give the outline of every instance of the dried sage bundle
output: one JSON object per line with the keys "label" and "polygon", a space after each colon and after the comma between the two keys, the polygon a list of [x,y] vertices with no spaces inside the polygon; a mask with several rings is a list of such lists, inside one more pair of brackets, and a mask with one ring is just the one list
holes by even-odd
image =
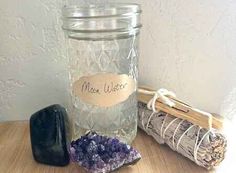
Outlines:
{"label": "dried sage bundle", "polygon": [[139,117],[139,127],[145,131],[149,135],[153,137],[160,144],[167,144],[172,150],[176,151],[193,161],[200,166],[204,167],[207,169],[211,169],[216,166],[220,164],[223,160],[225,155],[227,143],[226,138],[220,133],[214,130],[209,130],[202,128],[187,121],[175,117],[164,112],[153,113],[153,111],[147,108],[146,104],[140,102],[138,103],[139,111],[138,115]]}

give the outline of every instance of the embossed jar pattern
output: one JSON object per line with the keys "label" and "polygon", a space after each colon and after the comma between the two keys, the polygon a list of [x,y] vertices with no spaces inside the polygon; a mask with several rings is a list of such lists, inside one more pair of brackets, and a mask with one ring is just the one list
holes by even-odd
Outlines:
{"label": "embossed jar pattern", "polygon": [[123,141],[129,143],[133,140],[136,135],[137,129],[137,102],[136,95],[138,72],[138,49],[139,31],[141,26],[140,21],[140,6],[136,4],[108,4],[104,5],[91,5],[86,7],[70,6],[63,7],[63,28],[65,31],[68,50],[71,97],[73,106],[71,113],[73,117],[73,137],[77,138],[91,130],[105,135],[118,137]]}

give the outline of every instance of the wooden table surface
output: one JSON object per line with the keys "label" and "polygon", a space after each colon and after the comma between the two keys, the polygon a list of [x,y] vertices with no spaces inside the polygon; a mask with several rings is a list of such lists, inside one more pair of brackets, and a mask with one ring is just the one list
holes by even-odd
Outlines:
{"label": "wooden table surface", "polygon": [[[30,143],[29,130],[29,126],[28,122],[24,121],[17,122],[8,122],[0,123],[0,173],[85,173],[79,166],[75,164],[71,164],[65,167],[56,167],[40,164],[34,161],[31,151]],[[208,173],[216,173],[222,172],[227,173],[224,168],[228,166],[223,162],[222,166],[217,169],[212,171],[208,171],[196,165],[191,161],[187,159],[173,151],[165,145],[160,145],[154,141],[151,137],[146,135],[143,131],[139,130],[136,138],[134,142],[133,141],[133,146],[139,150],[142,155],[142,159],[134,166],[124,167],[117,171],[119,173]]]}

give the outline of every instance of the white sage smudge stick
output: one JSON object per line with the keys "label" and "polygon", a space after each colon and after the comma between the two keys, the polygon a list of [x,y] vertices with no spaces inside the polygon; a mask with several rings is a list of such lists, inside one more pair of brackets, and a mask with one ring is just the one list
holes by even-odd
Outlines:
{"label": "white sage smudge stick", "polygon": [[138,102],[139,112],[138,114],[139,118],[139,127],[145,131],[149,135],[153,137],[160,144],[167,144],[172,150],[176,151],[193,161],[200,166],[204,167],[207,169],[211,169],[216,166],[220,164],[223,160],[225,156],[227,142],[225,136],[213,129],[209,130],[193,124],[187,121],[173,116],[161,111],[159,112],[154,112],[148,109],[146,103]]}

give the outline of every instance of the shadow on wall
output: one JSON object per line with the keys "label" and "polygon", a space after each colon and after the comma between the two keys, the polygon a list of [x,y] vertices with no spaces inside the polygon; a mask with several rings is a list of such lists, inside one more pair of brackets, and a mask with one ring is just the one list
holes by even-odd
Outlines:
{"label": "shadow on wall", "polygon": [[[236,51],[235,47],[236,43],[236,2],[231,0],[219,1],[199,1],[195,0],[181,1],[177,3],[173,0],[166,1],[156,0],[141,0],[133,1],[119,0],[111,1],[107,0],[106,2],[136,2],[141,4],[143,10],[142,19],[143,27],[141,32],[140,57],[139,65],[140,83],[149,85],[158,89],[164,87],[175,92],[178,97],[201,109],[217,113],[231,117],[236,114],[234,97],[236,85],[236,62],[235,57]],[[65,1],[52,0],[50,1],[26,1],[23,6],[14,1],[0,0],[0,7],[1,14],[0,23],[0,120],[4,120],[27,119],[30,114],[43,107],[53,103],[57,103],[66,104],[66,76],[65,71],[66,55],[60,21],[60,10]],[[97,2],[101,1],[83,1],[79,0],[78,3]]]}

